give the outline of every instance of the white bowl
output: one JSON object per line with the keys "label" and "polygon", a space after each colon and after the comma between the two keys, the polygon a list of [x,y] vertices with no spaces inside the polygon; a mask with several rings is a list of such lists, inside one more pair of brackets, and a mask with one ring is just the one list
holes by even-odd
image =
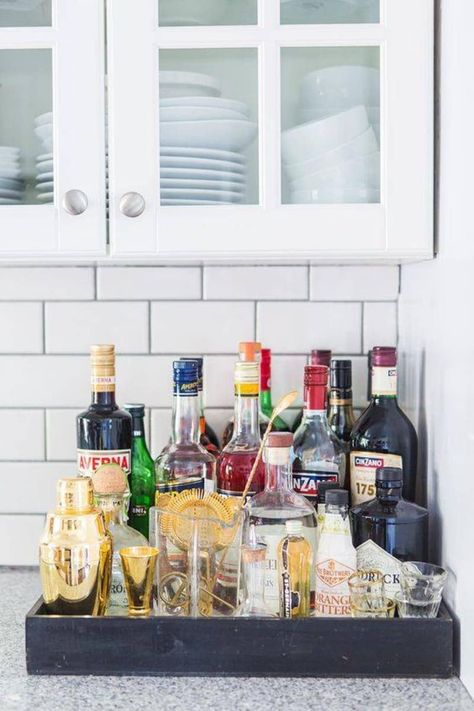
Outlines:
{"label": "white bowl", "polygon": [[202,170],[221,171],[226,171],[233,174],[245,175],[246,171],[246,167],[242,162],[236,161],[228,161],[210,158],[208,159],[199,157],[173,156],[169,156],[160,154],[160,168],[162,171],[168,169],[198,171]]}
{"label": "white bowl", "polygon": [[257,133],[257,124],[244,120],[209,120],[203,121],[160,122],[160,146],[176,146],[218,149],[235,152],[244,150],[254,139]]}
{"label": "white bowl", "polygon": [[195,106],[234,110],[249,117],[250,111],[248,105],[241,101],[226,98],[210,96],[180,96],[172,98],[164,98],[160,99],[160,107]]}
{"label": "white bowl", "polygon": [[160,0],[159,6],[161,26],[184,26],[213,25],[217,24],[224,14],[227,8],[225,0],[197,0]]}
{"label": "white bowl", "polygon": [[0,158],[3,157],[12,157],[19,158],[20,152],[20,148],[18,147],[6,146],[0,146]]}
{"label": "white bowl", "polygon": [[211,169],[197,168],[199,169],[187,168],[181,168],[167,167],[161,164],[160,171],[160,179],[195,180],[209,180],[221,182],[226,181],[243,184],[246,180],[246,176],[241,172],[234,172],[226,170]]}
{"label": "white bowl", "polygon": [[0,164],[0,178],[15,179],[21,179],[22,173],[20,168],[12,167],[2,167]]}
{"label": "white bowl", "polygon": [[51,138],[53,131],[52,123],[48,123],[50,124],[45,124],[37,126],[34,129],[35,134],[41,141],[46,140]]}
{"label": "white bowl", "polygon": [[322,120],[306,123],[283,132],[282,137],[282,156],[285,163],[293,163],[306,160],[310,157],[316,157],[326,152],[330,151],[347,142],[364,132],[369,126],[367,114],[364,106],[360,105],[353,108]]}
{"label": "white bowl", "polygon": [[161,176],[160,179],[160,189],[205,189],[223,191],[231,191],[241,193],[245,192],[245,185],[241,183],[237,183],[232,181],[227,181],[199,179],[187,179],[165,178]]}
{"label": "white bowl", "polygon": [[245,163],[245,158],[241,153],[210,148],[193,148],[187,147],[180,145],[182,146],[160,146],[160,157],[171,157],[198,158],[225,161],[229,161],[237,163]]}
{"label": "white bowl", "polygon": [[0,189],[4,189],[15,190],[19,191],[23,190],[24,184],[22,180],[11,178],[0,177]]}
{"label": "white bowl", "polygon": [[205,200],[214,200],[232,202],[241,202],[242,198],[242,192],[240,191],[209,190],[197,189],[160,189],[160,197],[163,199]]}
{"label": "white bowl", "polygon": [[326,204],[375,203],[380,202],[380,190],[375,188],[369,188],[362,186],[352,186],[343,188],[325,188],[310,190],[300,190],[292,191],[291,196],[291,204]]}
{"label": "white bowl", "polygon": [[342,110],[358,104],[364,104],[368,106],[378,106],[380,102],[380,71],[376,68],[358,65],[337,65],[311,72],[302,79],[299,90],[300,100],[300,105],[307,107],[315,107],[319,109]]}
{"label": "white bowl", "polygon": [[185,121],[221,119],[228,119],[247,120],[247,116],[231,109],[191,106],[166,107],[160,106],[160,121]]}
{"label": "white bowl", "polygon": [[352,23],[357,21],[362,22],[377,22],[379,0],[282,0],[282,23],[298,24],[303,23]]}
{"label": "white bowl", "polygon": [[367,130],[346,143],[339,146],[335,149],[322,154],[315,158],[294,163],[289,163],[284,166],[287,174],[291,181],[300,177],[314,173],[320,170],[332,167],[353,158],[370,154],[378,150],[378,144],[376,136],[371,126]]}
{"label": "white bowl", "polygon": [[291,181],[291,188],[294,190],[311,189],[320,189],[326,187],[335,188],[356,185],[378,188],[380,187],[380,151],[365,156],[351,159],[330,168],[324,169],[314,173],[306,175]]}
{"label": "white bowl", "polygon": [[206,74],[191,72],[163,70],[159,72],[159,86],[160,98],[168,98],[190,96],[220,96],[221,90],[221,86],[218,79]]}
{"label": "white bowl", "polygon": [[52,124],[53,120],[53,114],[52,112],[48,112],[40,115],[35,118],[34,121],[35,126],[38,126],[46,124]]}
{"label": "white bowl", "polygon": [[[297,111],[298,117],[302,122],[308,122],[317,120],[321,120],[340,111],[337,107],[330,108],[320,108],[315,104],[311,106],[307,105],[303,106],[299,106]],[[372,124],[380,122],[380,108],[378,107],[366,106],[369,123]]]}

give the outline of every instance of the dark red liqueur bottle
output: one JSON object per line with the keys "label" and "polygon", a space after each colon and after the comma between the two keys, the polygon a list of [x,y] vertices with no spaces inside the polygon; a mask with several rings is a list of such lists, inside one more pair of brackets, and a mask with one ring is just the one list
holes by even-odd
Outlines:
{"label": "dark red liqueur bottle", "polygon": [[357,421],[351,434],[350,471],[352,505],[358,505],[375,497],[375,473],[377,468],[386,467],[396,467],[403,470],[403,498],[414,502],[416,486],[418,441],[416,432],[411,422],[398,405],[397,398],[397,353],[395,348],[383,347],[375,347],[372,351],[372,394],[370,404]]}

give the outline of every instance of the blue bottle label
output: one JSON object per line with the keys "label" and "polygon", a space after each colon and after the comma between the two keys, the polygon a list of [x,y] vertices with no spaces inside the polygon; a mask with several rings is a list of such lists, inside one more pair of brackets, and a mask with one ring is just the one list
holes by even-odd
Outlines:
{"label": "blue bottle label", "polygon": [[187,490],[197,489],[198,490],[204,490],[205,481],[204,478],[189,481],[181,482],[178,480],[172,480],[163,484],[158,484],[156,488],[157,495],[158,494],[174,492],[178,493]]}

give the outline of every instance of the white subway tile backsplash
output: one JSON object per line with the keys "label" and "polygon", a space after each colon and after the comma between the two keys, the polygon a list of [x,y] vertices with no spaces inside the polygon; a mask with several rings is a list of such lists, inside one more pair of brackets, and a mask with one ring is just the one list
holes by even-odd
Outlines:
{"label": "white subway tile backsplash", "polygon": [[397,342],[397,303],[364,303],[364,313],[363,344],[364,352],[366,352],[375,346],[396,346]]}
{"label": "white subway tile backsplash", "polygon": [[[46,419],[47,459],[51,461],[76,461],[76,416],[83,410],[77,409],[51,409],[46,411]],[[88,396],[84,393],[84,400]]]}
{"label": "white subway tile backsplash", "polygon": [[363,301],[368,300],[389,301],[397,299],[399,286],[399,266],[312,266],[310,277],[310,300],[327,301]]}
{"label": "white subway tile backsplash", "polygon": [[66,299],[75,300],[87,300],[94,299],[94,269],[90,267],[57,267],[1,267],[0,286],[0,300],[11,300],[16,301],[29,300],[55,300],[62,301]]}
{"label": "white subway tile backsplash", "polygon": [[263,300],[278,299],[282,300],[307,299],[308,293],[308,267],[299,266],[209,266],[204,268],[204,298],[211,300],[237,299],[242,300]]}
{"label": "white subway tile backsplash", "polygon": [[[0,566],[37,566],[39,562],[38,557],[38,542],[43,531],[45,523],[45,515],[15,515],[0,515]],[[38,576],[38,595],[40,592],[40,581]]]}
{"label": "white subway tile backsplash", "polygon": [[20,356],[0,356],[0,407],[79,407],[87,405],[89,398],[90,383],[89,366],[89,358],[85,356]]}
{"label": "white subway tile backsplash", "polygon": [[43,460],[45,456],[45,442],[44,411],[40,409],[34,410],[14,409],[16,410],[0,410],[0,427],[1,437],[0,460],[19,461]]}
{"label": "white subway tile backsplash", "polygon": [[172,355],[168,356],[122,356],[117,359],[117,400],[121,406],[127,402],[136,402],[143,403],[148,407],[171,407],[173,394],[172,374],[172,361],[178,357]]}
{"label": "white subway tile backsplash", "polygon": [[54,463],[49,462],[13,463],[0,463],[0,514],[9,513],[45,513],[55,509],[56,485],[59,478],[76,476],[76,468],[74,462]]}
{"label": "white subway tile backsplash", "polygon": [[117,353],[147,353],[149,349],[148,304],[143,302],[89,302],[85,303],[66,302],[62,303],[47,303],[45,313],[46,353],[89,353],[91,343],[115,343]]}
{"label": "white subway tile backsplash", "polygon": [[201,299],[201,269],[197,267],[99,267],[97,271],[97,299],[142,300],[149,300],[172,299],[178,300]]}
{"label": "white subway tile backsplash", "polygon": [[[274,406],[283,395],[293,390],[298,391],[298,397],[295,402],[295,406],[301,406],[303,402],[303,387],[304,367],[307,362],[307,356],[272,356],[272,397]],[[290,423],[290,418],[283,415],[283,419]]]}
{"label": "white subway tile backsplash", "polygon": [[152,352],[178,352],[182,354],[211,353],[223,353],[236,351],[240,340],[254,340],[254,304],[245,302],[157,302],[152,304],[151,320],[152,338]]}
{"label": "white subway tile backsplash", "polygon": [[215,407],[220,408],[233,407],[234,399],[234,370],[235,364],[238,359],[238,355],[231,355],[229,356],[208,356],[204,358],[204,398],[206,407]]}
{"label": "white subway tile backsplash", "polygon": [[313,348],[331,348],[334,353],[359,353],[361,348],[361,305],[354,303],[305,303],[266,302],[258,304],[257,315],[257,338],[264,346],[269,347],[276,353],[285,353],[306,354]]}
{"label": "white subway tile backsplash", "polygon": [[151,409],[150,426],[151,433],[150,436],[150,450],[154,459],[159,455],[164,447],[169,441],[171,433],[171,408],[165,409]]}
{"label": "white subway tile backsplash", "polygon": [[43,316],[41,303],[30,303],[4,302],[0,305],[0,332],[2,336],[0,340],[0,353],[41,353],[43,349]]}

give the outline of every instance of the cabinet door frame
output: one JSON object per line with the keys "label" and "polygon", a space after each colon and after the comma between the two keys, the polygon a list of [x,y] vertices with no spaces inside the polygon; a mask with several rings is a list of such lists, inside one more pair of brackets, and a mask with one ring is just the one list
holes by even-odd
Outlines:
{"label": "cabinet door frame", "polygon": [[[98,256],[106,254],[107,246],[105,176],[105,28],[104,7],[101,0],[83,0],[76,2],[52,1],[52,26],[0,28],[0,49],[50,49],[52,53],[53,131],[54,184],[55,204],[36,205],[0,206],[0,260],[48,257]],[[81,215],[71,215],[63,207],[64,194],[70,190],[82,190],[88,198],[88,208]]]}
{"label": "cabinet door frame", "polygon": [[[109,134],[110,158],[110,219],[111,255],[118,257],[158,257],[164,260],[282,260],[298,258],[319,260],[398,261],[433,257],[433,62],[434,16],[433,0],[380,0],[380,24],[279,25],[279,0],[260,0],[258,25],[231,27],[158,27],[158,0],[143,0],[137,5],[124,0],[108,0]],[[335,205],[281,205],[280,120],[280,51],[282,47],[380,46],[381,84],[381,204]],[[256,47],[259,54],[259,107],[260,205],[160,207],[159,200],[159,49]],[[131,190],[141,193],[147,206],[140,217],[126,218],[119,209],[121,196]]]}

